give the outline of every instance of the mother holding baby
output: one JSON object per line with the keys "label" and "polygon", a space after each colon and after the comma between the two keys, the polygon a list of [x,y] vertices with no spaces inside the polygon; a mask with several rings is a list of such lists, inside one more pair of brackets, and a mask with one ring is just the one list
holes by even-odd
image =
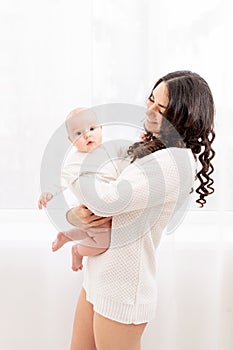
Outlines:
{"label": "mother holding baby", "polygon": [[[206,81],[197,74],[189,71],[177,71],[166,75],[157,81],[148,98],[145,125],[145,132],[143,140],[130,146],[127,153],[131,161],[124,169],[116,181],[98,183],[101,201],[87,200],[84,205],[70,210],[67,215],[67,219],[72,225],[88,231],[98,231],[111,228],[111,243],[109,249],[103,254],[87,257],[83,286],[78,301],[74,319],[71,350],[140,350],[142,334],[148,322],[155,317],[157,300],[156,285],[156,251],[163,231],[190,196],[195,178],[199,181],[196,191],[198,197],[196,201],[202,208],[206,202],[206,197],[214,191],[212,187],[213,181],[210,176],[213,171],[212,160],[215,154],[212,148],[212,143],[215,137],[214,128],[214,103],[210,89]],[[115,208],[110,204],[116,199],[118,204]],[[102,206],[103,201],[109,204]],[[118,198],[121,194],[124,199]]]}

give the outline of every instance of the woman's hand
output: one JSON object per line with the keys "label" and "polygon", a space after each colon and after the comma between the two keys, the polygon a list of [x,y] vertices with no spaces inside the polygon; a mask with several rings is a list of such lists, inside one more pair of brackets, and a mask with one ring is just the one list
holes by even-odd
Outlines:
{"label": "woman's hand", "polygon": [[66,217],[68,222],[74,226],[92,233],[99,232],[101,227],[101,232],[105,232],[104,231],[108,232],[111,227],[112,218],[110,217],[102,217],[94,215],[86,206],[82,205],[79,206],[71,209],[67,212]]}

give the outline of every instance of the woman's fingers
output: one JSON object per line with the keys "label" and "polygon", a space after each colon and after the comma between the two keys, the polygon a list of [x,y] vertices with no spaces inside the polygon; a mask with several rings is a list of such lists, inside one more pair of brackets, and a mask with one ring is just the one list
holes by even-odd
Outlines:
{"label": "woman's fingers", "polygon": [[109,230],[111,233],[110,228],[94,227],[90,227],[85,230],[88,231],[89,234],[96,234],[101,232],[102,233],[109,233]]}
{"label": "woman's fingers", "polygon": [[107,227],[108,229],[110,226],[111,218],[107,217],[100,217],[95,215],[88,209],[84,206],[82,205],[77,207],[76,207],[69,210],[66,215],[67,217],[68,222],[77,227],[82,228],[85,230],[90,230],[88,229],[103,226],[103,228]]}
{"label": "woman's fingers", "polygon": [[84,224],[87,224],[92,222],[93,221],[101,217],[99,217],[95,215],[87,208],[83,205],[76,207],[71,209],[72,214],[76,217],[77,221],[79,221]]}
{"label": "woman's fingers", "polygon": [[110,217],[100,217],[96,216],[94,217],[98,218],[90,223],[91,227],[100,227],[100,226],[104,228],[104,227],[108,227],[108,228],[110,227],[109,223],[111,222],[112,218]]}
{"label": "woman's fingers", "polygon": [[66,214],[67,221],[74,226],[78,227],[82,229],[86,230],[87,226],[87,218],[88,218],[87,214],[82,206],[78,206],[69,210]]}

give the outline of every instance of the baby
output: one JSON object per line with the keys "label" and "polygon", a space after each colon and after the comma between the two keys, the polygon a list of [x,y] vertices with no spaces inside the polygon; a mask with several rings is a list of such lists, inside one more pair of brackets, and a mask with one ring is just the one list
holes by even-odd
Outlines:
{"label": "baby", "polygon": [[[77,198],[77,181],[82,163],[87,154],[102,144],[102,126],[98,125],[96,114],[91,110],[83,108],[77,108],[69,113],[66,120],[66,127],[68,135],[68,139],[72,142],[76,149],[76,150],[69,158],[61,173],[61,183],[50,192],[45,192],[41,194],[38,203],[38,208],[41,209],[46,206],[49,201],[56,195],[68,188],[72,190]],[[110,242],[110,228],[108,232],[100,232],[96,234],[91,234],[80,229],[75,228],[65,232],[59,232],[56,239],[52,244],[52,250],[55,251],[62,247],[66,242],[76,240],[82,240],[81,244],[77,244],[72,247],[72,267],[73,271],[82,270],[83,266],[82,264],[83,256],[92,256],[100,254],[104,252],[108,249]],[[110,173],[102,175],[107,179],[112,179],[113,175]]]}

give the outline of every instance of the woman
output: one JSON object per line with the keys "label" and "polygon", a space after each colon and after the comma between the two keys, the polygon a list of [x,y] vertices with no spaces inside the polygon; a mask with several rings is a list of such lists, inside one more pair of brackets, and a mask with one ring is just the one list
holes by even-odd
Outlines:
{"label": "woman", "polygon": [[[162,232],[192,192],[192,184],[195,178],[199,180],[199,185],[196,190],[198,197],[196,201],[202,208],[206,202],[206,197],[214,191],[212,187],[213,181],[210,176],[214,169],[211,161],[215,154],[211,146],[215,136],[213,128],[214,122],[214,104],[212,94],[206,81],[197,74],[189,71],[178,71],[167,75],[157,81],[147,101],[147,114],[143,141],[133,144],[127,152],[131,159],[131,164],[124,169],[117,180],[109,184],[100,184],[100,193],[108,193],[102,199],[108,202],[109,196],[113,198],[120,184],[130,183],[131,194],[114,210],[108,211],[90,200],[87,204],[88,209],[84,206],[74,208],[68,212],[67,218],[71,224],[90,230],[112,227],[112,237],[110,249],[103,254],[95,257],[88,257],[83,286],[75,314],[71,350],[109,350],[122,349],[139,350],[142,334],[148,322],[154,318],[156,307],[156,279],[155,254]],[[122,193],[128,193],[128,187],[123,187]],[[198,158],[200,169],[197,172],[196,163]]]}

